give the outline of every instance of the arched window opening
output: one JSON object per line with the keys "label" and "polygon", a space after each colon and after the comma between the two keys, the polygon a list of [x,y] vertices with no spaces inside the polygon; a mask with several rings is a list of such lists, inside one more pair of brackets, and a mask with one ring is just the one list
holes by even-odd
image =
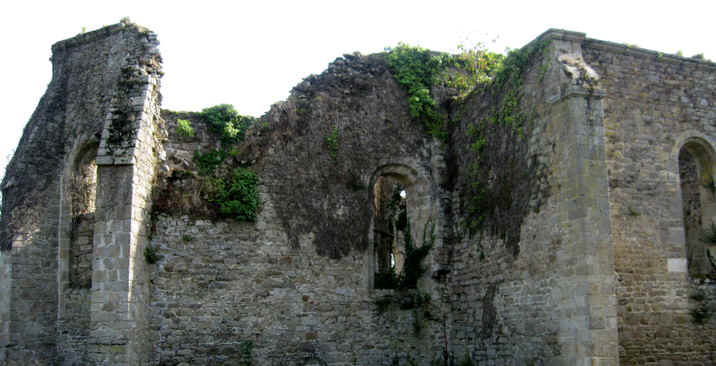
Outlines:
{"label": "arched window opening", "polygon": [[686,242],[686,254],[689,276],[701,276],[716,272],[716,265],[710,255],[716,247],[716,206],[714,202],[715,190],[713,176],[713,160],[709,150],[699,142],[689,142],[680,150],[678,159],[679,163],[679,172],[683,204],[683,217]]}
{"label": "arched window opening", "polygon": [[389,176],[382,176],[377,179],[373,189],[374,197],[374,243],[376,264],[375,283],[375,288],[393,288],[397,286],[398,275],[402,270],[405,254],[404,243],[407,226],[407,192],[399,181]]}
{"label": "arched window opening", "polygon": [[97,150],[96,146],[89,146],[79,153],[75,160],[73,174],[70,180],[68,189],[71,213],[70,252],[69,262],[70,266],[70,287],[77,288],[90,288],[92,275],[92,261],[95,213],[97,174],[97,166],[95,161]]}

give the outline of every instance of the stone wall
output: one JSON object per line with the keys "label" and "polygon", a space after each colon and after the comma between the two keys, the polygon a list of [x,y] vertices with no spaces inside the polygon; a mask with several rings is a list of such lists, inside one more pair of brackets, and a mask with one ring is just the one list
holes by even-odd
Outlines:
{"label": "stone wall", "polygon": [[[53,80],[28,125],[3,182],[3,211],[0,233],[0,363],[10,365],[212,365],[235,364],[288,365],[431,365],[470,360],[478,364],[622,365],[705,365],[714,362],[716,294],[709,254],[716,249],[707,235],[716,215],[713,187],[716,83],[713,64],[587,39],[580,33],[550,30],[536,40],[518,90],[480,90],[457,104],[446,90],[434,90],[440,110],[451,116],[448,143],[435,140],[410,116],[407,93],[396,83],[383,54],[338,57],[322,74],[309,76],[247,131],[245,141],[228,147],[220,172],[242,167],[258,174],[261,207],[254,223],[221,217],[205,186],[213,182],[199,174],[195,154],[222,147],[221,138],[209,130],[202,114],[160,111],[161,59],[155,34],[124,22],[53,45]],[[381,189],[397,183],[406,190],[406,219],[415,246],[432,245],[416,289],[375,289],[375,274],[389,265],[385,247],[376,246],[376,231],[387,237],[401,233],[382,213],[388,197]],[[525,125],[492,124],[482,130],[486,148],[477,155],[473,149],[474,127],[486,121],[500,101],[520,95]],[[176,130],[178,118],[190,120],[196,136],[186,137]],[[475,192],[488,195],[479,212],[471,209]]]}
{"label": "stone wall", "polygon": [[90,334],[88,344],[88,359],[92,364],[145,365],[150,354],[152,334],[149,330],[149,287],[147,265],[144,254],[151,228],[151,193],[155,180],[158,163],[163,154],[160,142],[164,135],[159,106],[161,101],[159,91],[161,74],[161,58],[157,50],[158,42],[154,34],[145,32],[134,57],[129,57],[120,69],[120,75],[103,128],[97,155],[98,175],[97,208],[95,220],[94,249],[93,257],[97,265],[93,267]]}
{"label": "stone wall", "polygon": [[[523,78],[523,110],[532,111],[529,122],[523,129],[524,137],[511,135],[513,127],[502,128],[502,135],[488,136],[505,144],[489,148],[509,155],[508,145],[523,145],[520,154],[527,160],[521,170],[531,171],[531,175],[521,176],[507,199],[512,198],[512,207],[529,202],[527,209],[510,211],[525,215],[517,228],[518,248],[509,247],[509,237],[485,229],[473,233],[459,228],[460,240],[455,244],[450,276],[452,312],[452,352],[457,360],[471,359],[483,364],[520,364],[617,365],[617,334],[613,287],[613,255],[610,238],[602,120],[601,94],[588,66],[583,63],[580,45],[584,35],[570,32],[550,31],[537,40],[550,43],[530,64]],[[461,121],[463,128],[476,123],[486,123],[489,107],[479,109],[479,101],[468,101],[468,110]],[[461,171],[468,171],[470,161],[460,161]],[[517,161],[508,156],[492,158],[498,161]],[[472,152],[465,150],[460,156],[469,156]],[[490,169],[505,169],[502,164]],[[496,185],[501,186],[509,183],[509,179]],[[495,163],[480,161],[481,165]],[[466,215],[463,220],[474,219]]]}
{"label": "stone wall", "polygon": [[[694,283],[707,282],[708,273],[693,276],[688,273],[682,197],[688,200],[686,192],[682,194],[679,179],[679,152],[694,145],[701,151],[699,173],[703,184],[713,180],[713,173],[716,120],[716,68],[713,63],[677,57],[600,41],[589,40],[584,43],[585,59],[601,76],[606,95],[604,102],[607,162],[609,171],[609,195],[616,270],[618,277],[617,288],[620,349],[620,360],[622,365],[667,364],[713,364],[715,357],[714,346],[716,324],[713,318],[703,325],[693,323],[690,313],[698,304],[690,298],[694,291]],[[713,215],[713,193],[702,188],[703,224],[709,225]],[[715,292],[714,284],[704,287],[707,292]]]}
{"label": "stone wall", "polygon": [[[124,66],[139,62],[156,46],[156,40],[147,30],[132,24],[122,23],[56,43],[53,47],[53,78],[28,125],[3,181],[3,216],[0,225],[0,248],[3,252],[3,288],[8,288],[8,301],[0,305],[2,324],[2,359],[7,365],[54,364],[81,364],[86,362],[85,356],[89,339],[91,290],[87,286],[92,267],[83,252],[97,236],[73,255],[73,223],[90,211],[79,208],[76,193],[88,195],[85,208],[92,206],[95,199],[89,190],[73,189],[78,177],[85,173],[83,166],[94,160],[100,138],[118,90]],[[71,285],[70,275],[73,262],[77,264],[75,274],[79,274],[81,286]],[[93,176],[85,183],[94,184]],[[92,257],[97,260],[96,251]]]}
{"label": "stone wall", "polygon": [[[169,138],[164,145],[167,155],[166,187],[172,194],[159,193],[157,206],[163,212],[154,223],[152,242],[161,257],[152,274],[152,327],[160,337],[154,347],[155,362],[160,365],[237,363],[250,359],[257,364],[299,365],[308,363],[386,365],[398,359],[402,364],[411,359],[423,365],[441,356],[445,337],[439,286],[427,276],[419,287],[433,298],[428,306],[401,309],[418,291],[377,290],[372,287],[376,264],[373,242],[373,186],[382,175],[400,181],[407,192],[407,209],[416,242],[422,243],[422,229],[434,222],[437,229],[442,219],[438,200],[442,150],[409,118],[405,94],[388,74],[383,57],[348,55],[333,62],[326,73],[308,78],[294,90],[288,101],[275,106],[255,124],[235,163],[248,164],[260,176],[261,210],[255,223],[239,223],[232,220],[212,221],[211,213],[192,195],[197,186],[193,156],[196,150],[204,152],[219,145],[198,114],[165,113]],[[176,133],[176,119],[189,119],[197,137],[185,138]],[[335,155],[326,146],[326,136],[334,129],[338,131]]]}

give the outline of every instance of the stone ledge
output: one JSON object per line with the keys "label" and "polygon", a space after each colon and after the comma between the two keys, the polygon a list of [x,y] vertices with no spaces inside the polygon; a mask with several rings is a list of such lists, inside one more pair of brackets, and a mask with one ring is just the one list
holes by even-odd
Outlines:
{"label": "stone ledge", "polygon": [[582,42],[586,37],[585,33],[566,30],[553,28],[550,28],[537,37],[534,41],[530,42],[530,44],[537,41],[546,40],[553,40],[576,41]]}
{"label": "stone ledge", "polygon": [[676,55],[628,45],[607,41],[588,38],[584,38],[583,47],[598,49],[619,54],[631,54],[639,57],[648,56],[653,57],[659,61],[675,63],[685,63],[703,67],[716,69],[716,63],[712,61],[680,56]]}

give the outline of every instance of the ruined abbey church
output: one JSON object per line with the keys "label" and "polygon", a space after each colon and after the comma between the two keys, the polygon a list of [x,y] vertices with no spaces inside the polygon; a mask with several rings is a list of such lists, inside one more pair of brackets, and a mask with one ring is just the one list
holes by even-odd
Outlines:
{"label": "ruined abbey church", "polygon": [[390,53],[340,56],[322,74],[309,76],[262,117],[220,132],[206,114],[161,110],[162,61],[154,32],[123,22],[59,42],[52,47],[53,79],[29,121],[2,183],[2,219],[0,223],[0,365],[580,365],[716,365],[716,64],[706,60],[680,57],[589,38],[581,33],[551,29],[526,46],[511,75],[461,96],[447,84],[426,89],[430,113],[443,123],[426,127],[413,103],[421,100],[405,87],[389,63]]}

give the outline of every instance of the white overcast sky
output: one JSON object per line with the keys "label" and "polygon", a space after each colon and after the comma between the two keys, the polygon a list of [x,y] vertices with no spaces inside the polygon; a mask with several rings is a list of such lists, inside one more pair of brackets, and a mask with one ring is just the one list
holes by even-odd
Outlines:
{"label": "white overcast sky", "polygon": [[72,37],[84,29],[88,31],[118,22],[124,16],[158,33],[165,74],[162,83],[163,107],[175,110],[197,110],[220,103],[232,103],[240,113],[259,116],[273,103],[286,98],[291,88],[308,75],[320,73],[336,57],[356,51],[366,54],[380,51],[401,41],[441,51],[452,51],[458,43],[484,42],[495,51],[521,47],[549,28],[558,28],[584,32],[588,37],[630,44],[667,53],[682,51],[685,57],[700,53],[716,61],[716,1],[627,0],[579,1],[433,0],[393,1],[389,0],[329,1],[295,0],[291,1],[239,0],[221,2],[208,0],[176,1],[39,1],[4,1],[0,8],[0,35],[2,39],[0,59],[0,98],[3,119],[0,125],[0,168],[4,167],[22,132],[51,78],[50,47],[57,41]]}

